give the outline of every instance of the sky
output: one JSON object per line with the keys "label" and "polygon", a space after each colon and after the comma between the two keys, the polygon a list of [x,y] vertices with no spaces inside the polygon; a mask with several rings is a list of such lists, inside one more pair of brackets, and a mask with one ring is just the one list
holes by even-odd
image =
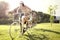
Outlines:
{"label": "sky", "polygon": [[19,6],[20,1],[23,1],[25,5],[26,5],[33,10],[37,11],[41,11],[45,13],[47,13],[47,12],[49,5],[57,5],[56,14],[56,16],[60,16],[60,6],[59,2],[60,4],[60,0],[56,1],[58,0],[0,0],[0,1],[4,1],[9,3],[9,7],[10,9],[8,10],[13,10],[15,8]]}

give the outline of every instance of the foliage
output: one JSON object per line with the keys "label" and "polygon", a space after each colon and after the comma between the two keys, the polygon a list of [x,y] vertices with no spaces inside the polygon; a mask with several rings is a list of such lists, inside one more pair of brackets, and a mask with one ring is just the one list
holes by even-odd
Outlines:
{"label": "foliage", "polygon": [[7,17],[7,13],[8,7],[8,3],[1,1],[0,4],[0,18],[5,17]]}
{"label": "foliage", "polygon": [[0,25],[3,24],[11,24],[13,21],[12,20],[4,19],[0,19]]}
{"label": "foliage", "polygon": [[53,5],[55,6],[51,5],[48,7],[48,11],[50,15],[50,20],[51,26],[52,28],[52,22],[53,24],[55,13],[56,15],[56,10],[57,6],[55,5]]}
{"label": "foliage", "polygon": [[49,22],[50,20],[49,21],[50,15],[42,12],[37,12],[37,14],[38,18],[37,16],[38,20],[37,22],[41,23],[42,22]]}

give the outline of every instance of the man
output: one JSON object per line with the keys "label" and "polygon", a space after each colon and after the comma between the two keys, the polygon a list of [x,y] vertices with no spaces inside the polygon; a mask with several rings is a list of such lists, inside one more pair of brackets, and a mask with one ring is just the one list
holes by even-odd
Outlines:
{"label": "man", "polygon": [[[30,8],[25,5],[24,4],[21,0],[20,6],[17,10],[17,13],[19,13],[22,21],[21,20],[22,24],[22,27],[24,27],[24,23],[29,21],[30,24],[28,25],[32,24],[30,23],[32,19],[32,12],[31,14],[32,10]],[[25,32],[24,30],[23,34]]]}

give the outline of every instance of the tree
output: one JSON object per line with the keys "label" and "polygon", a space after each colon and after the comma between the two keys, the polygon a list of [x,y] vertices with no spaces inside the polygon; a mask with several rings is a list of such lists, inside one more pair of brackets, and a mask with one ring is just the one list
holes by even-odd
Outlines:
{"label": "tree", "polygon": [[50,20],[51,26],[52,28],[53,16],[53,6],[51,4],[48,9],[48,11],[50,15]]}
{"label": "tree", "polygon": [[57,6],[55,4],[54,6],[50,5],[48,9],[48,11],[50,15],[50,19],[51,27],[53,22],[54,18],[55,13],[56,15],[56,10]]}
{"label": "tree", "polygon": [[8,8],[8,3],[1,1],[0,4],[0,18],[6,18],[7,16],[6,15]]}

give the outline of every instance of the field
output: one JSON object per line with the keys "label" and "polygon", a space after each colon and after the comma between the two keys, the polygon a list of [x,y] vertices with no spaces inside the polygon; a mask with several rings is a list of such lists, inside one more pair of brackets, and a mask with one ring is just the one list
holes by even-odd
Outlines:
{"label": "field", "polygon": [[[14,34],[12,35],[14,39],[13,40],[60,40],[60,24],[57,23],[53,23],[52,27],[50,26],[50,23],[41,23],[36,25],[36,26],[34,26],[33,28],[29,29],[24,33],[24,35],[19,34],[19,36],[17,35],[17,30],[15,30],[15,32],[13,32],[14,27],[16,29],[15,27],[17,26],[12,26],[13,28],[12,28],[12,34]],[[0,40],[11,40],[10,36],[9,36],[9,27],[10,25],[0,25]],[[19,27],[16,28],[18,29]],[[17,25],[18,26],[18,25]],[[16,33],[15,32],[16,32]],[[19,32],[18,33],[19,33]]]}

